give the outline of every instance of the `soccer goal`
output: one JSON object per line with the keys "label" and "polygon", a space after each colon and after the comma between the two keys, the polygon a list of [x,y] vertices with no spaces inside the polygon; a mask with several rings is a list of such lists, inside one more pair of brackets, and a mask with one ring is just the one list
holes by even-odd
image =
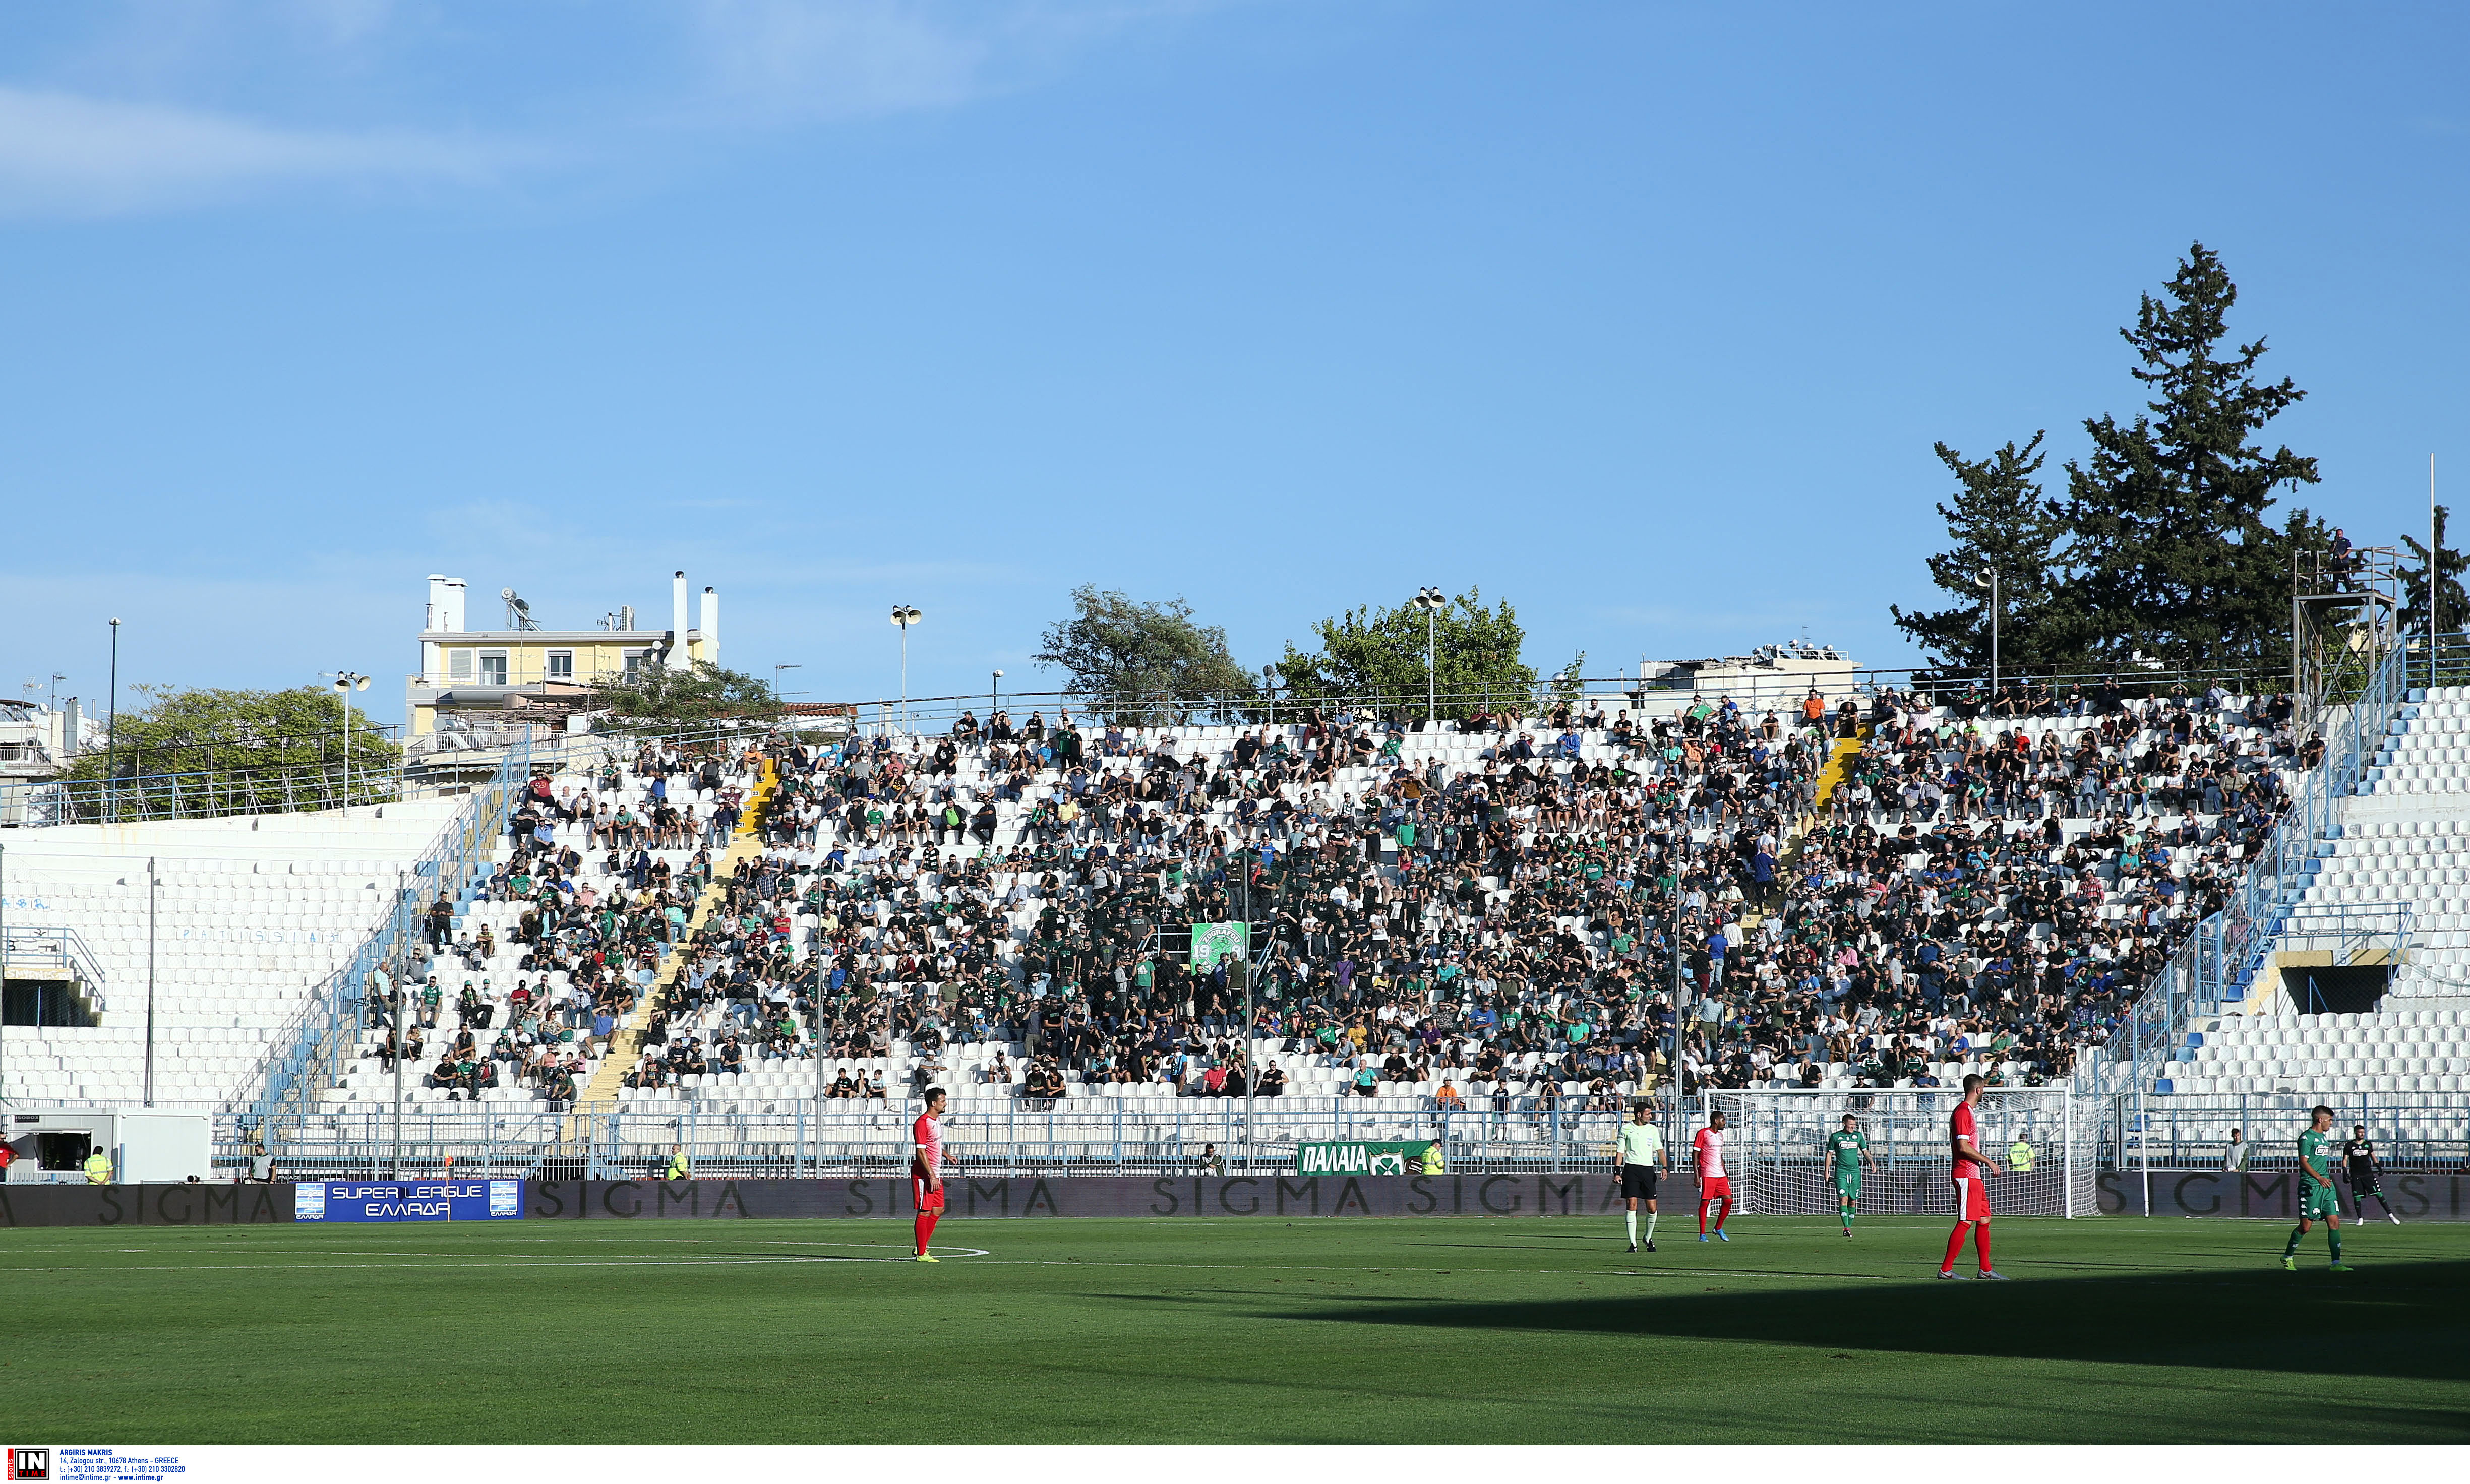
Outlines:
{"label": "soccer goal", "polygon": [[[1710,1091],[1695,1097],[1697,1124],[1684,1134],[1681,1147],[1719,1110],[1727,1117],[1727,1166],[1741,1211],[1757,1215],[1835,1215],[1840,1202],[1826,1142],[1850,1113],[1869,1143],[1856,1209],[1862,1215],[1953,1215],[1948,1120],[1962,1094],[1955,1090],[1874,1089],[1853,1091]],[[1985,1090],[1976,1113],[1980,1148],[2009,1173],[1992,1178],[1989,1186],[1994,1214],[2072,1217],[2095,1215],[2094,1158],[2099,1121],[2062,1088]]]}

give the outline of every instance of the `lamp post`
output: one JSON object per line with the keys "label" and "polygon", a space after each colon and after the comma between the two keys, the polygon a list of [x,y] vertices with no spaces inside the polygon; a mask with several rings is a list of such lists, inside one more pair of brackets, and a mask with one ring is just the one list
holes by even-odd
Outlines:
{"label": "lamp post", "polygon": [[1267,708],[1267,724],[1271,730],[1275,728],[1274,707],[1278,671],[1274,665],[1263,665],[1262,670]]}
{"label": "lamp post", "polygon": [[[405,982],[408,962],[399,959],[387,977],[391,991],[390,1027],[393,1054],[392,1141],[389,1167],[390,1178],[400,1179],[402,1155],[405,1062],[408,1047],[406,1014],[408,1002]],[[411,903],[408,874],[399,870],[396,899],[398,944],[408,923],[401,916]]]}
{"label": "lamp post", "polygon": [[112,823],[117,823],[116,718],[116,691],[117,641],[121,620],[114,616],[110,620],[110,656],[106,762],[107,796]]}
{"label": "lamp post", "polygon": [[1000,710],[1000,682],[1006,672],[998,667],[990,672],[990,707],[987,725],[990,731],[995,713]]}
{"label": "lamp post", "polygon": [[898,605],[892,610],[889,620],[900,630],[900,713],[903,731],[909,730],[909,718],[907,710],[906,642],[909,629],[922,619],[922,612],[914,606]]}
{"label": "lamp post", "polygon": [[1436,621],[1438,612],[1447,606],[1448,599],[1435,587],[1425,587],[1411,600],[1413,606],[1425,613],[1428,620],[1428,730],[1436,721]]}
{"label": "lamp post", "polygon": [[350,758],[352,708],[350,696],[353,690],[365,690],[371,682],[369,677],[354,672],[345,671],[333,673],[332,684],[338,694],[342,713],[342,810],[345,821],[350,818],[351,800],[350,795],[351,777]]}
{"label": "lamp post", "polygon": [[775,675],[773,688],[776,709],[783,705],[781,684],[782,677],[781,672],[793,668],[802,668],[802,664],[791,662],[774,664]]}
{"label": "lamp post", "polygon": [[1990,594],[1992,637],[1992,657],[1990,700],[1994,706],[1999,688],[1999,634],[2001,614],[2001,606],[1998,596],[1998,578],[1994,568],[1985,568],[1975,578],[1976,586],[1987,588]]}
{"label": "lamp post", "polygon": [[154,1105],[156,1006],[156,950],[159,886],[156,858],[149,856],[147,870],[149,896],[147,921],[147,991],[143,1072],[143,1105],[150,1108]]}

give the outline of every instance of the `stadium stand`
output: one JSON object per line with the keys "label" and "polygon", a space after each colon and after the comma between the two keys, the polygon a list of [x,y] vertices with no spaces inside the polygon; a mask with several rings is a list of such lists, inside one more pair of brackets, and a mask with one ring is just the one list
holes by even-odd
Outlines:
{"label": "stadium stand", "polygon": [[6,924],[15,958],[48,941],[71,945],[94,978],[83,1025],[12,1026],[6,1044],[11,1092],[25,1099],[134,1103],[144,1096],[151,860],[156,883],[151,934],[156,1011],[155,1099],[158,1103],[223,1108],[248,1103],[261,1091],[282,1032],[392,909],[401,875],[458,812],[458,800],[394,803],[347,821],[331,812],[112,825],[69,825],[12,832],[7,842]]}
{"label": "stadium stand", "polygon": [[[1671,1082],[1676,1002],[1686,1090],[1945,1088],[1974,1070],[2010,1088],[2069,1084],[2197,923],[2222,908],[2319,753],[2281,698],[2013,688],[1989,701],[1895,692],[1759,715],[1712,695],[1652,714],[1582,703],[1548,714],[1433,724],[1340,708],[1276,725],[1075,726],[1064,713],[813,743],[753,731],[661,741],[582,738],[536,765],[469,884],[418,904],[418,932],[376,939],[404,870],[463,808],[454,800],[389,805],[383,821],[311,814],[24,832],[11,841],[10,927],[72,929],[95,959],[99,1024],[11,1032],[12,1096],[132,1101],[140,1093],[143,857],[159,861],[157,1100],[264,1113],[287,1030],[355,949],[382,943],[341,1056],[301,1056],[295,1150],[368,1148],[374,1120],[396,1110],[523,1122],[512,1140],[569,1148],[612,1113],[650,1129],[729,1125],[737,1140],[791,1148],[817,1113],[867,1125],[888,1159],[905,1098],[941,1083],[979,1125],[1094,1142],[1247,1090],[1272,1107],[1343,1109],[1354,1137],[1382,1137],[1460,1112],[1506,1145],[1536,1142]],[[2445,897],[2470,864],[2469,698],[2442,691],[2404,710],[2274,939],[2303,950],[2309,913],[2412,908],[2415,951],[2375,1010],[2297,1014],[2270,988],[2193,1021],[2146,1092],[2461,1091],[2458,1028],[2470,1009],[2470,928]],[[1193,954],[1195,925],[1248,920],[1256,973],[1247,1089],[1240,977]],[[401,1069],[388,990],[406,992]]]}
{"label": "stadium stand", "polygon": [[2405,707],[2354,798],[2345,800],[2334,838],[2326,840],[2278,945],[2288,955],[2329,955],[2339,939],[2397,933],[2412,944],[2407,960],[2393,968],[2389,987],[2370,1009],[2298,1010],[2305,999],[2268,981],[2249,1003],[2196,1031],[2158,1091],[2181,1095],[2420,1095],[2470,1093],[2470,913],[2462,903],[2470,878],[2470,687],[2449,686],[2419,694]]}
{"label": "stadium stand", "polygon": [[[1977,1069],[2011,1086],[2064,1079],[2079,1050],[2097,1045],[2181,926],[2217,904],[2220,877],[2275,816],[2302,750],[2271,700],[2015,692],[1988,707],[1884,694],[1870,707],[1752,717],[1713,697],[1657,719],[1574,714],[1428,729],[1342,712],[1278,727],[1106,727],[964,716],[946,735],[880,735],[816,752],[780,745],[781,795],[730,859],[727,823],[757,785],[760,758],[664,745],[541,780],[482,900],[457,915],[413,979],[437,992],[405,1079],[417,1103],[614,1103],[636,1113],[786,1120],[814,1104],[818,1039],[827,1106],[880,1109],[929,1082],[1072,1118],[1113,1117],[1170,1099],[1243,1090],[1240,995],[1223,971],[1188,963],[1188,924],[1248,917],[1261,936],[1253,1063],[1277,1096],[1348,1098],[1368,1113],[1452,1105],[1502,1113],[1605,1109],[1664,1078],[1673,1011],[1659,924],[1677,906],[1692,1013],[1682,1054],[1691,1088],[1938,1086]],[[391,1098],[388,1030],[373,1026],[331,1106],[342,1113]]]}

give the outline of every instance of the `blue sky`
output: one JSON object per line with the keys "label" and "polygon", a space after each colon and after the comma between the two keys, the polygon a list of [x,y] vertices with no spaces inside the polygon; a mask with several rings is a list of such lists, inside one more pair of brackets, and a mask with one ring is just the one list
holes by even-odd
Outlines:
{"label": "blue sky", "polygon": [[1805,632],[1878,665],[1912,662],[1885,610],[1927,601],[1941,437],[1971,452],[2046,426],[2060,458],[2082,451],[2081,418],[2134,403],[2117,330],[2196,238],[2221,249],[2243,292],[2235,325],[2312,394],[2276,430],[2327,476],[2306,499],[2364,541],[2421,528],[2428,455],[2470,492],[2463,362],[2467,21],[2443,8],[2184,5],[1697,6],[1351,0],[706,0],[439,4],[402,0],[98,0],[0,12],[0,694],[57,670],[100,700],[107,616],[124,617],[123,681],[281,686],[342,666],[374,672],[373,711],[396,719],[431,570],[521,590],[552,627],[632,603],[659,625],[672,568],[723,590],[729,661],[820,699],[874,699],[897,687],[894,602],[917,604],[912,693],[1040,685],[1027,656],[1080,582],[1188,600],[1256,667],[1323,614],[1436,584],[1515,601],[1540,668],[1731,652]]}

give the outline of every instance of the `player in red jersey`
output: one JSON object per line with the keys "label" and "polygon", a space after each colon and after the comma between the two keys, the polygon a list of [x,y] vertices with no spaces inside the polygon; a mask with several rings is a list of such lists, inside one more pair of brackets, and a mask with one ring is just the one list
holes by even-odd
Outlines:
{"label": "player in red jersey", "polygon": [[1710,1125],[1697,1133],[1693,1142],[1701,1186],[1698,1218],[1701,1242],[1709,1240],[1708,1213],[1711,1203],[1722,1201],[1712,1232],[1716,1239],[1730,1241],[1722,1227],[1734,1205],[1734,1196],[1724,1162],[1726,1117],[1721,1111],[1713,1114]]}
{"label": "player in red jersey", "polygon": [[1947,1244],[1939,1278],[1947,1281],[1955,1278],[1954,1265],[1970,1232],[1976,1247],[1980,1280],[2003,1280],[1991,1264],[1990,1208],[1987,1191],[1987,1176],[2004,1172],[1982,1152],[1975,1113],[1986,1081],[1980,1075],[1967,1075],[1963,1080],[1963,1099],[1950,1114],[1951,1174],[1954,1183],[1957,1219]]}
{"label": "player in red jersey", "polygon": [[938,1263],[928,1252],[928,1241],[944,1208],[944,1189],[942,1171],[946,1161],[941,1125],[946,1096],[942,1088],[929,1088],[925,1095],[925,1111],[914,1121],[912,1171],[916,1263]]}

